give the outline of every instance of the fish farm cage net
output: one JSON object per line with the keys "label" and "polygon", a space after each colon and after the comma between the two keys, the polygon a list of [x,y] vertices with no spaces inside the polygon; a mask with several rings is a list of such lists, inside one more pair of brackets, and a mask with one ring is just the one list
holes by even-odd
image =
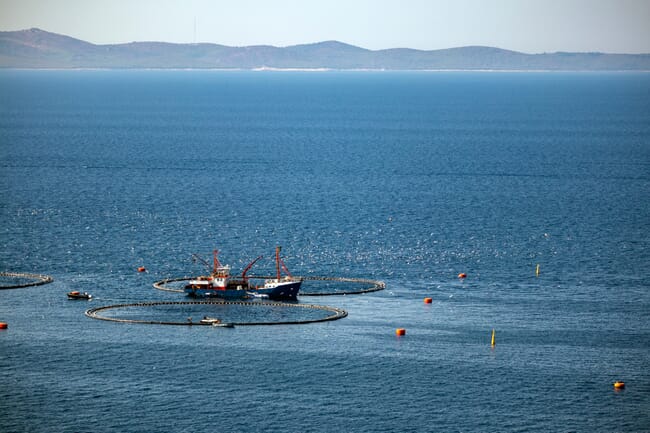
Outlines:
{"label": "fish farm cage net", "polygon": [[0,272],[0,289],[13,289],[30,287],[50,283],[54,280],[50,275],[28,273],[6,272]]}
{"label": "fish farm cage net", "polygon": [[319,305],[292,303],[244,301],[200,302],[186,301],[182,302],[154,302],[110,305],[87,310],[85,314],[91,318],[110,321],[129,323],[169,325],[213,325],[206,320],[218,319],[218,323],[242,326],[251,325],[300,324],[336,320],[347,316],[347,312],[337,308]]}

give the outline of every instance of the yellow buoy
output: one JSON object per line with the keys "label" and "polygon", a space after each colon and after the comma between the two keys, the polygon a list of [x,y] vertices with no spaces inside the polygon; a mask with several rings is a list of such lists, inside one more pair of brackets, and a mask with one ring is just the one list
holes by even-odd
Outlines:
{"label": "yellow buoy", "polygon": [[621,389],[625,388],[625,383],[621,381],[615,381],[613,385],[615,389]]}
{"label": "yellow buoy", "polygon": [[494,347],[496,342],[495,339],[495,331],[493,328],[492,332],[491,341],[491,346]]}
{"label": "yellow buoy", "polygon": [[424,298],[424,303],[427,304],[431,304],[432,302],[432,298],[428,297]]}
{"label": "yellow buoy", "polygon": [[536,276],[538,277],[540,273],[540,266],[538,263],[536,266]]}
{"label": "yellow buoy", "polygon": [[404,328],[397,328],[396,331],[396,335],[399,336],[404,336],[406,333],[406,329]]}

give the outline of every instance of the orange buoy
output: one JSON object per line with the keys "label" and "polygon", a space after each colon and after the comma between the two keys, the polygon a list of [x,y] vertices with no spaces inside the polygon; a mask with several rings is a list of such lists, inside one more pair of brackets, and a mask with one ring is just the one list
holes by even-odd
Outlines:
{"label": "orange buoy", "polygon": [[138,272],[146,272],[146,268],[143,266],[142,266],[138,268]]}
{"label": "orange buoy", "polygon": [[427,304],[431,304],[432,302],[432,298],[428,297],[424,298],[424,303]]}
{"label": "orange buoy", "polygon": [[396,331],[396,335],[399,336],[404,336],[406,333],[406,329],[404,328],[397,328]]}
{"label": "orange buoy", "polygon": [[621,381],[615,381],[613,385],[615,389],[621,389],[625,388],[625,383]]}
{"label": "orange buoy", "polygon": [[467,274],[465,273],[459,273],[458,276],[458,278],[463,279],[467,277]]}
{"label": "orange buoy", "polygon": [[0,322],[0,329],[7,329],[8,325],[8,324],[4,322]]}

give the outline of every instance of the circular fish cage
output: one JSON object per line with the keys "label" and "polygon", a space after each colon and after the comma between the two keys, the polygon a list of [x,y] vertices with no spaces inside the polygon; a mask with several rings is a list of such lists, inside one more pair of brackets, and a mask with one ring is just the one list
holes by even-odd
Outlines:
{"label": "circular fish cage", "polygon": [[154,302],[108,305],[87,310],[84,314],[90,318],[108,321],[136,324],[174,325],[195,326],[193,325],[220,326],[289,325],[322,322],[336,320],[346,317],[348,313],[344,310],[327,306],[293,303],[232,301],[204,302],[186,301],[182,302]]}
{"label": "circular fish cage", "polygon": [[53,278],[51,276],[42,274],[20,273],[14,272],[0,272],[0,290],[5,289],[12,289],[23,288],[47,284],[53,282]]}
{"label": "circular fish cage", "polygon": [[305,288],[300,293],[301,296],[326,296],[345,295],[360,294],[378,291],[385,289],[385,284],[383,281],[360,278],[335,277],[311,276],[301,277],[304,281],[315,282],[320,282],[317,284],[307,284]]}
{"label": "circular fish cage", "polygon": [[[336,277],[312,276],[296,276],[304,281],[300,290],[299,296],[327,296],[361,294],[383,290],[386,284],[382,281],[360,278]],[[154,288],[165,291],[183,293],[183,283],[196,277],[180,277],[178,278],[170,278],[158,281],[153,284]],[[255,276],[250,276],[249,279],[254,280],[256,279],[261,280],[273,277]]]}

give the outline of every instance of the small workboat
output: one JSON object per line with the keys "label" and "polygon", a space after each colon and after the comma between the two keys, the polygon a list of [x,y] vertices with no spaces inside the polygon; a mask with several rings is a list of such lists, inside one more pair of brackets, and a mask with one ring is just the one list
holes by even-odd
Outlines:
{"label": "small workboat", "polygon": [[231,328],[235,326],[231,323],[225,323],[223,322],[219,319],[206,316],[204,316],[204,318],[200,320],[199,324],[207,325],[211,325],[215,327],[226,327]]}
{"label": "small workboat", "polygon": [[70,299],[79,300],[77,299],[89,300],[93,297],[92,296],[86,292],[72,291],[67,293],[68,298]]}

